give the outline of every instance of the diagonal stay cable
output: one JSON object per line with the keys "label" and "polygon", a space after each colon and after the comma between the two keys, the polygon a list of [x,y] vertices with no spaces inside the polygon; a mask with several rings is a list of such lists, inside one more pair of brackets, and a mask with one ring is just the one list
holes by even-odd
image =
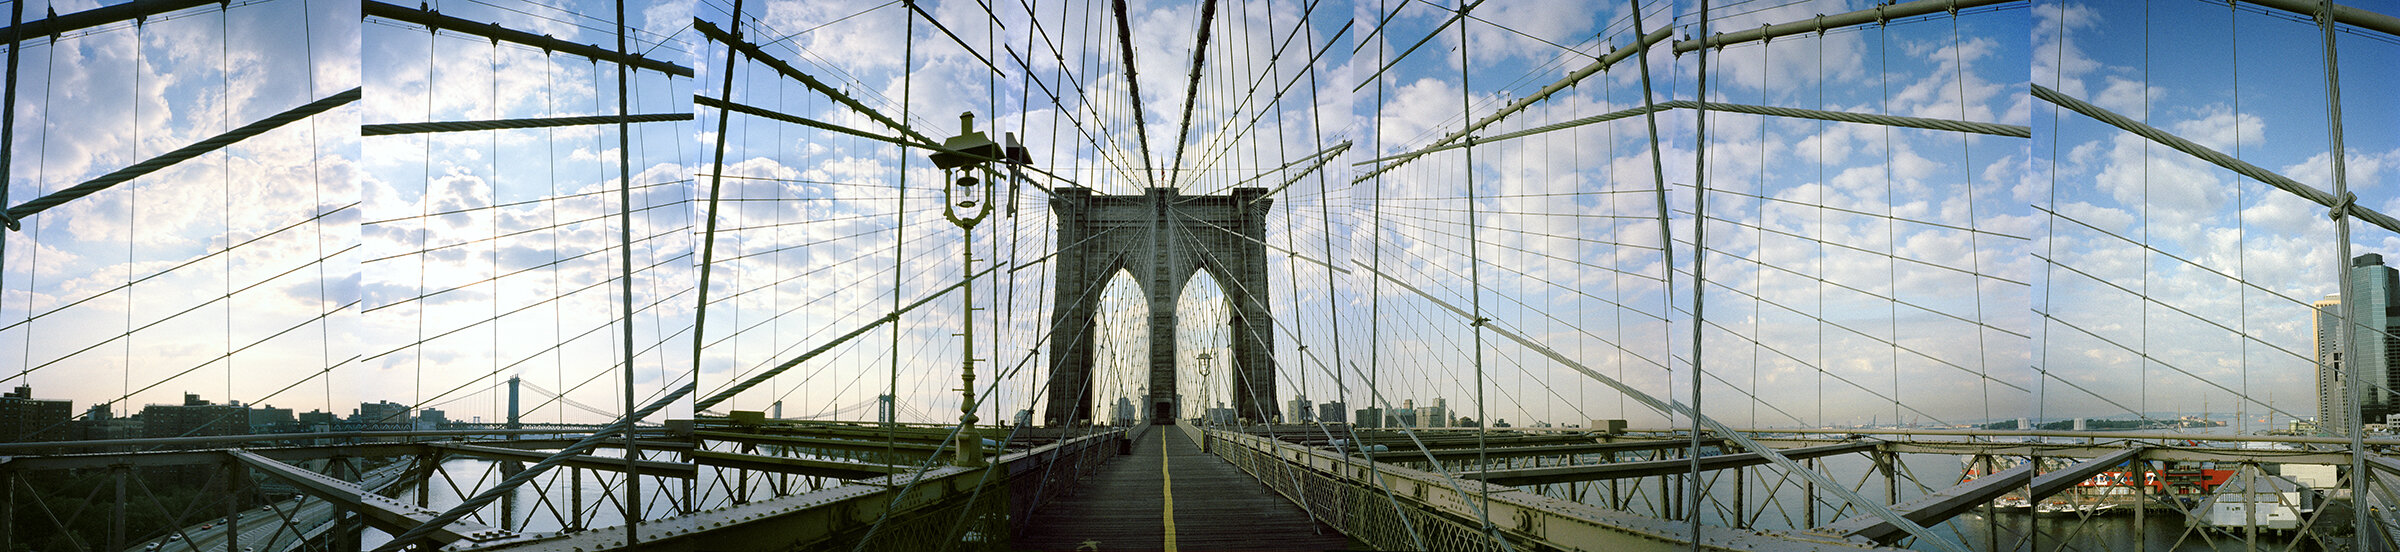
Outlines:
{"label": "diagonal stay cable", "polygon": [[98,177],[8,208],[0,217],[0,221],[13,230],[19,226],[19,221],[53,207],[103,190],[280,127],[359,100],[362,96],[361,89],[353,88],[300,106]]}
{"label": "diagonal stay cable", "polygon": [[360,126],[360,136],[365,137],[431,133],[485,131],[602,125],[623,122],[639,123],[689,121],[694,119],[693,113],[662,113],[655,114],[561,117],[398,123],[365,124]]}
{"label": "diagonal stay cable", "polygon": [[2330,209],[2334,209],[2391,231],[2400,232],[2400,221],[2367,207],[2355,205],[2355,197],[2340,197],[2174,135],[2163,130],[2127,118],[2106,109],[2037,84],[2031,86],[2035,97],[2110,125],[2293,194]]}
{"label": "diagonal stay cable", "polygon": [[[2024,339],[2032,339],[2028,335],[1983,321],[1975,320],[1924,306],[1898,298],[1896,293],[1888,296],[1826,279],[1822,276],[1805,273],[1797,270],[1758,260],[1726,249],[1710,247],[1702,249],[1744,261],[1751,264],[1837,287],[1880,300],[1895,303],[1972,325],[1997,331]],[[1745,227],[1749,225],[1709,216],[1711,222],[1726,222]],[[1915,260],[1895,255],[1884,255],[1888,258],[1911,261]],[[1826,242],[1837,247],[1851,248],[1845,245]],[[1969,275],[1997,278],[1968,272]],[[1922,264],[1933,264],[1916,261]]]}
{"label": "diagonal stay cable", "polygon": [[360,204],[353,202],[271,231],[265,232],[248,240],[219,249],[187,260],[178,264],[85,297],[33,315],[25,319],[0,327],[0,331],[5,331],[47,316],[58,313],[90,301],[193,265],[239,248],[302,226],[357,206]]}
{"label": "diagonal stay cable", "polygon": [[[1183,167],[1184,150],[1189,137],[1192,113],[1198,98],[1201,74],[1205,65],[1207,48],[1211,39],[1217,4],[1216,0],[1203,0],[1200,22],[1198,27],[1186,92],[1186,96],[1181,112],[1181,120],[1176,137],[1174,160],[1170,165],[1170,171],[1180,171]],[[1169,175],[1170,188],[1176,184],[1179,175]]]}

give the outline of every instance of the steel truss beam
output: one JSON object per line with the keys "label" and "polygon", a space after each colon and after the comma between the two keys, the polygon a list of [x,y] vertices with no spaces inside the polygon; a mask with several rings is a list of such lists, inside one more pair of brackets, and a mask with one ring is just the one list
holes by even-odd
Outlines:
{"label": "steel truss beam", "polygon": [[885,476],[906,471],[908,467],[875,464],[765,455],[696,450],[690,453],[698,464],[725,468],[826,477],[851,480]]}
{"label": "steel truss beam", "polygon": [[378,136],[408,134],[519,129],[614,124],[621,122],[639,123],[683,121],[693,120],[694,114],[688,113],[641,114],[622,116],[589,116],[433,122],[369,124],[360,126],[360,136]]}
{"label": "steel truss beam", "polygon": [[[1509,486],[1590,481],[1684,474],[1691,473],[1692,462],[1688,459],[1659,460],[1573,466],[1562,466],[1457,472],[1458,477]],[[1783,450],[1777,452],[1787,459],[1803,459],[1873,451],[1879,447],[1877,442],[1863,441]],[[1761,465],[1770,462],[1761,451],[1702,457],[1698,463],[1701,470],[1709,471]]]}
{"label": "steel truss beam", "polygon": [[294,433],[115,439],[18,443],[0,443],[0,454],[34,450],[125,448],[137,449],[170,446],[229,443],[250,444],[296,441],[331,440],[360,443],[374,443],[386,440],[407,440],[424,437],[455,437],[532,435],[582,434],[604,426],[581,426],[572,428],[548,429],[434,430],[416,431],[343,431]]}
{"label": "steel truss beam", "polygon": [[[758,552],[826,548],[836,544],[848,547],[838,539],[853,538],[885,518],[900,519],[925,510],[955,506],[980,492],[991,499],[1024,478],[1063,477],[1046,469],[1055,463],[1070,462],[1079,454],[1097,454],[1114,447],[1114,432],[1089,436],[1002,456],[988,468],[938,467],[853,482],[839,487],[643,522],[638,529],[644,550],[673,551]],[[623,547],[624,533],[619,531],[588,531],[476,548],[482,550],[585,552]]]}
{"label": "steel truss beam", "polygon": [[938,443],[930,443],[913,438],[903,438],[893,442],[823,437],[768,435],[715,431],[696,431],[695,437],[701,439],[760,445],[767,445],[866,452],[881,452],[887,450],[906,452],[933,452],[947,448]]}
{"label": "steel truss beam", "polygon": [[[1950,552],[1965,552],[1963,545],[1908,522],[1884,504],[1869,500],[1825,475],[1810,469],[1720,422],[1702,414],[1681,403],[1669,403],[1602,373],[1537,341],[1523,336],[1503,325],[1494,324],[1486,326],[1497,335],[1515,342],[1607,386],[1655,411],[1672,416],[1678,414],[1689,417],[1707,429],[1761,455],[1787,473],[1802,477],[1810,483],[1835,494],[1842,502],[1893,522],[1920,540],[1918,544]],[[1354,263],[1378,277],[1391,282],[1462,318],[1481,321],[1466,310],[1354,258]]]}
{"label": "steel truss beam", "polygon": [[[643,407],[627,414],[609,426],[505,478],[479,493],[440,513],[416,527],[396,535],[393,540],[378,548],[377,552],[394,552],[429,539],[434,531],[516,491],[518,487],[536,478],[556,466],[599,446],[612,435],[630,435],[635,423],[688,396],[695,390],[695,384],[686,383]],[[628,520],[628,527],[634,526],[637,520]],[[628,457],[628,463],[635,459]]]}
{"label": "steel truss beam", "polygon": [[504,41],[626,66],[688,78],[696,76],[693,69],[670,62],[645,57],[638,54],[614,51],[595,45],[574,43],[548,36],[501,26],[497,24],[473,21],[441,14],[433,9],[417,9],[371,0],[363,0],[363,17],[376,17],[424,26],[431,30],[448,30],[496,41]]}
{"label": "steel truss beam", "polygon": [[[550,457],[550,453],[492,446],[458,443],[433,443],[424,446],[446,454],[504,461],[538,462]],[[636,460],[638,474],[685,479],[696,477],[696,467],[689,463]],[[623,472],[627,470],[625,459],[587,456],[570,457],[560,463],[564,466],[593,470]],[[649,448],[644,445],[636,450]]]}
{"label": "steel truss beam", "polygon": [[[378,529],[397,534],[415,529],[436,517],[437,512],[412,505],[362,489],[353,484],[241,450],[230,450],[219,453],[229,456],[252,469],[289,483],[311,496],[336,504],[342,509],[359,512],[368,523]],[[498,543],[518,538],[517,533],[462,521],[452,521],[436,527],[425,533],[426,538],[445,544],[464,541],[474,543]]]}
{"label": "steel truss beam", "polygon": [[1682,40],[1674,43],[1674,52],[1680,54],[1708,47],[1720,48],[1731,45],[1792,35],[1821,32],[1825,30],[1888,21],[1893,19],[1947,12],[1992,5],[2022,2],[2026,0],[1920,0],[1901,4],[1878,5],[1874,8],[1833,15],[1819,15],[1813,19],[1763,26],[1758,28],[1727,33],[1717,33],[1704,39]]}
{"label": "steel truss beam", "polygon": [[2104,471],[2141,458],[2144,448],[2136,447],[2084,461],[2063,469],[2045,473],[2031,479],[2027,501],[2037,501],[2046,498]]}
{"label": "steel truss beam", "polygon": [[[1513,541],[1531,543],[1542,549],[1632,551],[1689,551],[1694,538],[1685,522],[1648,517],[1547,496],[1521,489],[1474,481],[1457,481],[1467,496],[1453,492],[1450,481],[1437,474],[1381,462],[1368,463],[1327,452],[1247,434],[1208,429],[1221,451],[1238,447],[1239,453],[1265,456],[1251,463],[1236,460],[1237,465],[1271,462],[1282,463],[1285,473],[1318,474],[1363,489],[1386,489],[1407,508],[1416,509],[1472,527],[1481,526],[1476,506],[1488,492],[1490,520]],[[1704,550],[1861,550],[1873,548],[1854,542],[1818,538],[1810,535],[1704,525],[1697,539]]]}
{"label": "steel truss beam", "polygon": [[[1432,456],[1435,461],[1452,461],[1476,458],[1480,455],[1489,458],[1504,458],[1602,454],[1668,449],[1678,449],[1689,448],[1690,442],[1683,440],[1653,440],[1590,444],[1532,446],[1479,449],[1469,447],[1463,448],[1438,448],[1429,452],[1420,452],[1411,447],[1395,447],[1392,452],[1383,453],[1387,459],[1399,461],[1414,461],[1426,455]],[[1722,446],[1727,442],[1722,439],[1702,439],[1702,446]]]}
{"label": "steel truss beam", "polygon": [[[1924,527],[1936,526],[1955,516],[2032,484],[2028,501],[2038,501],[2108,469],[2120,466],[2139,457],[2144,449],[2137,447],[2082,462],[2064,469],[2044,474],[2038,478],[2033,475],[2034,463],[2028,462],[2017,467],[1956,485],[1894,507],[1903,517]],[[1879,544],[1889,544],[1906,535],[1902,529],[1874,516],[1860,515],[1815,529],[1809,532]]]}

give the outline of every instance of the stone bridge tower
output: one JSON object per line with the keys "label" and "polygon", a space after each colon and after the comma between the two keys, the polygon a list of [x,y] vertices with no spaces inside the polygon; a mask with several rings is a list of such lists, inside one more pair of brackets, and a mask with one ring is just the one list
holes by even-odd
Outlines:
{"label": "stone bridge tower", "polygon": [[1231,329],[1234,408],[1237,415],[1255,420],[1277,420],[1276,375],[1272,365],[1273,333],[1266,273],[1265,218],[1271,203],[1263,188],[1236,188],[1226,195],[1187,196],[1172,188],[1151,188],[1139,196],[1100,195],[1081,187],[1060,188],[1050,202],[1057,221],[1054,300],[1050,346],[1050,386],[1044,423],[1055,426],[1093,418],[1095,310],[1104,287],[1120,270],[1129,273],[1144,291],[1149,309],[1149,395],[1140,407],[1151,420],[1182,418],[1177,399],[1176,307],[1181,290],[1194,274],[1205,269],[1220,283],[1232,304]]}

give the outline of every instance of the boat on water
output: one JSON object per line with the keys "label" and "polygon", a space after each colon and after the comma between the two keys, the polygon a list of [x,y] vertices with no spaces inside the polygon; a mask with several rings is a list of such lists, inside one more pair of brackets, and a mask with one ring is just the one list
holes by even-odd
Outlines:
{"label": "boat on water", "polygon": [[[2055,515],[2078,514],[2086,515],[2127,512],[2143,502],[2146,494],[2151,508],[2177,507],[2188,508],[2228,482],[2236,474],[2236,470],[2169,463],[2140,473],[2129,465],[2097,474],[2055,495],[2043,498],[2037,503],[2020,494],[2007,494],[1994,501],[1997,508]],[[1966,464],[1963,480],[1972,480],[1988,474],[2012,469],[2023,461],[1996,457],[1989,467],[1971,459]],[[2050,468],[2064,468],[2062,463]]]}

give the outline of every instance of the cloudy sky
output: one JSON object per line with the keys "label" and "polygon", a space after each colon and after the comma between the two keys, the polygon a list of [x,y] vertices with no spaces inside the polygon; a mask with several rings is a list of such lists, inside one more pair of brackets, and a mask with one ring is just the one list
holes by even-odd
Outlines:
{"label": "cloudy sky", "polygon": [[[615,65],[377,18],[331,2],[274,1],[186,10],[25,43],[9,197],[17,203],[354,86],[365,99],[45,212],[9,235],[0,292],[0,350],[10,382],[83,404],[177,402],[180,393],[341,413],[374,399],[440,407],[456,418],[501,416],[500,381],[515,375],[534,386],[531,418],[595,423],[623,410],[628,324],[636,402],[695,380],[704,396],[789,365],[714,411],[781,408],[784,417],[873,418],[877,395],[893,393],[904,420],[954,420],[967,326],[986,421],[1034,408],[1057,382],[1045,376],[1052,341],[1089,340],[1104,369],[1089,385],[1104,404],[1146,386],[1148,309],[1135,278],[1116,278],[1083,298],[1103,305],[1095,333],[1049,332],[1058,244],[1046,189],[1082,185],[1104,194],[1268,188],[1265,283],[1195,279],[1178,293],[1177,369],[1189,411],[1230,394],[1228,300],[1263,299],[1274,311],[1276,400],[1448,403],[1458,415],[1566,424],[1607,417],[1671,423],[1589,374],[1685,403],[1697,375],[1707,413],[1735,425],[1812,426],[2241,410],[2253,419],[2315,412],[2306,303],[2332,292],[2332,227],[2319,206],[2030,97],[2032,84],[2053,88],[2322,189],[2331,189],[2321,34],[2307,18],[2253,6],[2170,1],[2013,3],[1734,44],[1700,53],[1671,45],[1701,33],[1696,2],[1643,2],[1641,28],[1674,30],[1647,58],[1610,55],[1635,41],[1634,5],[1561,1],[1453,2],[1124,3],[1089,1],[1041,3],[778,1],[636,2],[626,7],[629,49],[693,73],[628,72],[626,110],[692,119],[634,124],[622,150],[614,125],[358,137],[356,125],[608,115],[620,104]],[[2393,37],[2345,26],[2339,34],[2349,185],[2369,208],[2400,210],[2386,183],[2400,150],[2391,120]],[[986,173],[998,186],[958,187],[919,150],[859,135],[951,138],[964,112],[993,140],[1012,133],[1034,160],[1021,179]],[[607,47],[615,42],[614,1],[434,3],[441,13]],[[1656,102],[1714,102],[2030,126],[2023,138],[1710,111],[1704,122],[1690,109],[1567,124]],[[1711,34],[1868,8],[1864,1],[1713,5]],[[1506,108],[1471,147],[1371,162],[1416,151]],[[733,30],[773,60],[728,55],[699,25]],[[2400,252],[2400,234],[2359,226],[2356,252]],[[694,95],[779,114],[782,119],[695,105]],[[972,318],[957,286],[974,270]],[[969,236],[953,219],[990,210]]]}

